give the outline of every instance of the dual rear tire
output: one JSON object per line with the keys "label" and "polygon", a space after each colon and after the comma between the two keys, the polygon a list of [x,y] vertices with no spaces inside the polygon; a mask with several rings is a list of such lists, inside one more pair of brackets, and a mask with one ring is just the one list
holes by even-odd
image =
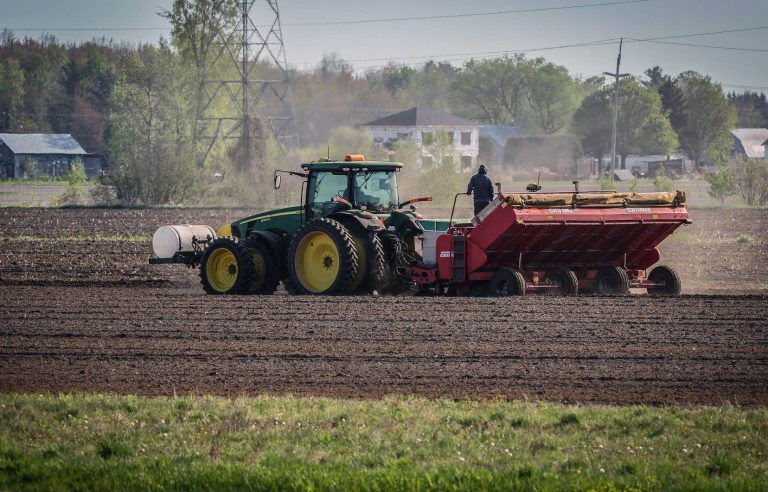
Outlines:
{"label": "dual rear tire", "polygon": [[269,246],[259,241],[251,241],[247,243],[233,237],[220,237],[212,242],[206,249],[201,259],[200,270],[200,280],[205,292],[214,295],[233,294],[237,295],[254,294],[268,295],[274,293],[280,280],[277,259]]}

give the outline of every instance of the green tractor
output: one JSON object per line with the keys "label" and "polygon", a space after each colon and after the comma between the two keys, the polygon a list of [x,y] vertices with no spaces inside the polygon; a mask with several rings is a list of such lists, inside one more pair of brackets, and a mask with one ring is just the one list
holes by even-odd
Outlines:
{"label": "green tractor", "polygon": [[301,165],[303,172],[276,171],[274,183],[276,189],[280,188],[281,172],[304,178],[302,204],[253,215],[224,226],[215,235],[208,226],[163,226],[153,236],[154,257],[149,260],[153,264],[180,263],[199,268],[202,286],[208,294],[273,294],[281,281],[289,293],[321,295],[344,294],[364,294],[405,289],[410,285],[409,266],[421,260],[419,237],[424,231],[413,203],[431,200],[431,196],[399,202],[396,175],[403,168],[401,163],[365,161],[362,155],[349,155],[342,161],[322,160]]}

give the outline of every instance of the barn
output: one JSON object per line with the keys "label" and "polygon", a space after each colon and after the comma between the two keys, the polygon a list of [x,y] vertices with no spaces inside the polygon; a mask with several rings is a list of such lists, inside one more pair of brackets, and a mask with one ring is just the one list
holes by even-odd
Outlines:
{"label": "barn", "polygon": [[101,160],[100,156],[88,154],[70,134],[18,134],[0,133],[0,179],[18,179],[44,177],[56,177],[65,176],[69,171],[71,165],[78,159],[82,161],[86,168],[86,173],[90,176],[97,176],[101,169]]}

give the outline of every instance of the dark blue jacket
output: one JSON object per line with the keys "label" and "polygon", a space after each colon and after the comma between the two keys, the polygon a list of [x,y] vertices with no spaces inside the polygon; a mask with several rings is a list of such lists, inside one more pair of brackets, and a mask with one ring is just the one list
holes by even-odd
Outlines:
{"label": "dark blue jacket", "polygon": [[474,201],[487,200],[493,200],[493,185],[491,179],[485,174],[478,173],[472,177],[468,185],[467,194],[474,193]]}

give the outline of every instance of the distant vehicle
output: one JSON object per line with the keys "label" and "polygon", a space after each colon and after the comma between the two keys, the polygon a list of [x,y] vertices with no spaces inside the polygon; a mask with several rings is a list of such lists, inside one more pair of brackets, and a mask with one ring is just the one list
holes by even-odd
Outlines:
{"label": "distant vehicle", "polygon": [[633,166],[631,170],[631,171],[633,175],[634,176],[639,179],[645,178],[647,177],[647,173],[643,172],[642,168],[639,166]]}

